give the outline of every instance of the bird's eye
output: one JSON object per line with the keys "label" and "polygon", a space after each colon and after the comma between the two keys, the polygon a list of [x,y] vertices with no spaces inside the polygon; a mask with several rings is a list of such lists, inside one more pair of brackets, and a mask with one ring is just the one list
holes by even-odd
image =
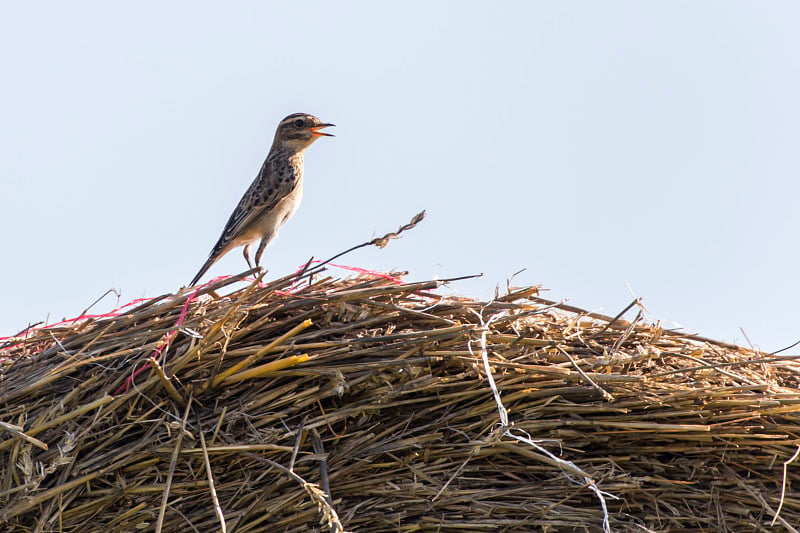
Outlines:
{"label": "bird's eye", "polygon": [[293,124],[297,128],[303,128],[305,125],[305,121],[302,119],[296,119]]}

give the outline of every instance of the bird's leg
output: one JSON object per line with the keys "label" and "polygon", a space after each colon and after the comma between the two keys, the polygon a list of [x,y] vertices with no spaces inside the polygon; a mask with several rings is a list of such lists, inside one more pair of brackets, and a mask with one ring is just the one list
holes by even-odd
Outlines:
{"label": "bird's leg", "polygon": [[249,243],[244,246],[243,253],[245,259],[248,265],[248,268],[251,269],[253,268],[249,255],[251,246]]}
{"label": "bird's leg", "polygon": [[266,235],[261,241],[259,245],[255,254],[255,262],[257,267],[260,267],[261,258],[266,247],[272,239],[272,235]]}

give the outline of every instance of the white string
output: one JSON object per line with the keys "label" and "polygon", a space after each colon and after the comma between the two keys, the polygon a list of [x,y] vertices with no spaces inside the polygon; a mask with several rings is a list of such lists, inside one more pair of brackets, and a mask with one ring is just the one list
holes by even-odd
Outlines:
{"label": "white string", "polygon": [[[490,324],[508,315],[508,311],[503,311],[492,316],[488,321],[484,321],[482,314],[470,310],[477,315],[481,323],[479,344],[485,372],[496,403],[500,418],[499,430],[501,434],[523,443],[527,444],[546,456],[561,467],[567,473],[572,473],[581,477],[585,485],[596,494],[603,511],[603,529],[605,533],[611,533],[608,511],[605,499],[606,496],[618,500],[619,497],[600,490],[593,479],[584,471],[572,462],[561,459],[537,443],[543,440],[534,441],[528,433],[523,430],[516,428],[509,422],[508,413],[502,402],[500,394],[492,373],[488,357],[487,340]],[[468,344],[468,349],[474,357],[471,340]],[[567,475],[569,480],[581,484],[574,479]]]}

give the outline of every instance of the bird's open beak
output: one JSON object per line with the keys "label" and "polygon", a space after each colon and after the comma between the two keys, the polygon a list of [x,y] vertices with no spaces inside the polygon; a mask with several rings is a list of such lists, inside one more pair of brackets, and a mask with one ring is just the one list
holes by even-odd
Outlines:
{"label": "bird's open beak", "polygon": [[335,126],[335,124],[328,123],[324,123],[317,126],[310,128],[310,132],[311,131],[313,135],[322,136],[335,136],[332,134],[319,131],[324,128],[329,127]]}

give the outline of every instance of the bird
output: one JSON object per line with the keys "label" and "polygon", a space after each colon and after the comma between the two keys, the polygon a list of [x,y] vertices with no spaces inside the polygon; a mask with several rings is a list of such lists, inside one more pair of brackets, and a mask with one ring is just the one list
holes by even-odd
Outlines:
{"label": "bird", "polygon": [[232,249],[244,246],[243,253],[249,268],[253,268],[250,258],[250,251],[253,244],[260,240],[254,259],[255,265],[260,268],[260,261],[265,248],[276,236],[279,229],[295,212],[299,206],[303,192],[304,152],[309,146],[322,136],[334,137],[331,133],[320,131],[335,124],[321,122],[317,117],[304,113],[293,113],[279,121],[271,148],[258,174],[237,205],[227,222],[218,240],[212,249],[206,261],[188,287],[194,286],[213,264]]}

